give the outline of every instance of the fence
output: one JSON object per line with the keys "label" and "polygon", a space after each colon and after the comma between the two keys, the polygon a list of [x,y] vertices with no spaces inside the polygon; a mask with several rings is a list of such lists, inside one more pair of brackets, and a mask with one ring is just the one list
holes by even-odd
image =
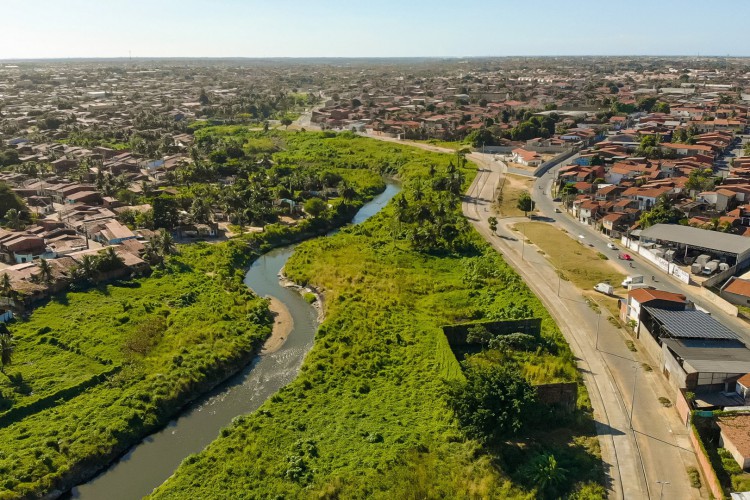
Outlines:
{"label": "fence", "polygon": [[720,272],[708,279],[703,282],[702,286],[706,288],[716,287],[720,287],[721,284],[728,279],[733,276],[739,274],[750,266],[750,260],[749,260],[731,267],[724,271]]}
{"label": "fence", "polygon": [[623,236],[620,243],[628,249],[636,252],[676,280],[687,284],[691,283],[690,274],[682,269],[678,265],[669,262],[665,259],[656,255],[646,248],[641,247],[638,241],[634,240],[630,240],[627,236]]}

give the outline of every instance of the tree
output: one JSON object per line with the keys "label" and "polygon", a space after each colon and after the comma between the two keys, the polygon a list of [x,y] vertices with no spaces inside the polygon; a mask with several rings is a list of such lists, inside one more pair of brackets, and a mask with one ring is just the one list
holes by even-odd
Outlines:
{"label": "tree", "polygon": [[684,219],[683,213],[676,208],[674,208],[666,197],[661,195],[652,209],[643,213],[639,219],[639,223],[642,228],[646,228],[656,224],[671,224],[676,223]]}
{"label": "tree", "polygon": [[5,271],[0,279],[0,294],[5,297],[9,297],[13,294],[13,290],[11,281],[9,275]]}
{"label": "tree", "polygon": [[205,197],[197,196],[193,201],[191,205],[190,212],[191,217],[193,222],[197,223],[208,224],[211,218],[211,211],[210,206],[208,202]]}
{"label": "tree", "polygon": [[293,123],[293,121],[290,117],[286,116],[285,116],[281,118],[280,123],[285,126],[286,129],[287,127]]}
{"label": "tree", "polygon": [[671,109],[668,103],[661,101],[659,101],[654,105],[653,110],[655,112],[669,114]]}
{"label": "tree", "polygon": [[4,325],[0,324],[0,372],[5,373],[5,367],[11,364],[13,355],[15,348],[15,342],[11,334]]}
{"label": "tree", "polygon": [[685,189],[688,191],[699,191],[697,192],[712,190],[715,186],[715,181],[712,169],[694,169],[689,174],[688,180],[685,184]]}
{"label": "tree", "polygon": [[153,199],[153,223],[155,228],[163,228],[169,230],[173,229],[178,224],[179,220],[177,206],[176,202],[174,198],[162,195]]}
{"label": "tree", "polygon": [[206,93],[204,88],[201,88],[200,94],[198,99],[199,103],[203,106],[209,105],[210,104],[210,100]]}
{"label": "tree", "polygon": [[524,474],[529,483],[537,486],[539,492],[543,494],[545,498],[558,498],[561,486],[566,483],[568,475],[568,471],[560,466],[553,454],[544,453],[539,455],[528,465]]}
{"label": "tree", "polygon": [[327,205],[321,198],[314,197],[307,200],[304,204],[304,211],[313,217],[316,218],[326,210]]}
{"label": "tree", "polygon": [[74,270],[74,275],[77,279],[89,282],[93,281],[93,279],[96,273],[96,259],[91,255],[86,254],[82,258],[78,265]]}
{"label": "tree", "polygon": [[523,192],[519,197],[517,204],[517,208],[523,211],[525,216],[528,216],[528,212],[534,211],[535,203],[528,192]]}
{"label": "tree", "polygon": [[471,143],[473,147],[478,148],[482,146],[492,146],[496,144],[496,139],[494,135],[486,128],[481,128],[473,131],[467,135],[466,140]]}
{"label": "tree", "polygon": [[13,208],[8,210],[5,214],[5,219],[9,227],[15,230],[19,230],[22,228],[22,224],[20,214],[17,209]]}
{"label": "tree", "polygon": [[466,383],[452,383],[448,389],[448,404],[453,410],[461,426],[469,436],[485,443],[496,443],[508,436],[518,433],[524,426],[527,420],[524,415],[535,403],[536,397],[534,389],[523,377],[517,369],[506,364],[500,365],[480,365],[464,362]]}
{"label": "tree", "polygon": [[52,280],[52,269],[48,261],[44,258],[40,258],[39,266],[40,276],[43,282],[48,283]]}
{"label": "tree", "polygon": [[97,253],[96,264],[97,270],[101,272],[107,272],[115,270],[123,266],[123,260],[117,253],[114,247],[110,246]]}
{"label": "tree", "polygon": [[21,199],[7,184],[0,182],[0,215],[4,215],[7,214],[8,210],[15,209],[20,214],[27,211],[27,207]]}
{"label": "tree", "polygon": [[488,217],[488,223],[489,227],[493,234],[495,234],[498,226],[498,221],[496,217],[492,216]]}
{"label": "tree", "polygon": [[162,256],[171,255],[176,253],[176,247],[173,239],[171,233],[165,230],[162,230],[159,236],[159,245]]}

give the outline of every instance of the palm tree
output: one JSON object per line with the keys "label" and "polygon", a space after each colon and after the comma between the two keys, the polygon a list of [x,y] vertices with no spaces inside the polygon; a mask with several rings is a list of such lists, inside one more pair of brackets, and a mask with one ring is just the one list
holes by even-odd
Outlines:
{"label": "palm tree", "polygon": [[43,282],[48,283],[52,280],[52,269],[49,263],[45,258],[41,258],[39,264],[40,276]]}
{"label": "palm tree", "polygon": [[97,253],[96,266],[100,271],[107,272],[118,268],[122,266],[123,262],[122,258],[116,252],[114,247],[111,246]]}
{"label": "palm tree", "polygon": [[84,255],[75,271],[77,277],[86,281],[91,281],[94,276],[96,272],[96,261],[93,256],[89,255]]}
{"label": "palm tree", "polygon": [[160,237],[161,249],[160,249],[163,256],[170,255],[176,253],[176,247],[171,233],[162,229]]}
{"label": "palm tree", "polygon": [[0,372],[5,373],[4,368],[11,364],[15,346],[15,341],[5,325],[0,324]]}
{"label": "palm tree", "polygon": [[540,491],[546,493],[551,497],[555,497],[558,489],[567,479],[567,469],[561,468],[553,454],[544,454],[537,457],[530,466],[529,474],[529,478],[533,484],[537,485]]}

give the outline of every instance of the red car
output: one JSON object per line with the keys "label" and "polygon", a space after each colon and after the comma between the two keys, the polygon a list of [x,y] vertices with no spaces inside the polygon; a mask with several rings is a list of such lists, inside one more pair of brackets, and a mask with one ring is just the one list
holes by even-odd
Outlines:
{"label": "red car", "polygon": [[632,259],[632,258],[629,254],[621,253],[623,254],[619,254],[618,258],[622,260],[631,261]]}

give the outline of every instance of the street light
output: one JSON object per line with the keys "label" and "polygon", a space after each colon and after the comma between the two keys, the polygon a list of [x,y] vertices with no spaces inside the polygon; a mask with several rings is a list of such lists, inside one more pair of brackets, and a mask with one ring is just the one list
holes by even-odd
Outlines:
{"label": "street light", "polygon": [[596,340],[596,342],[595,349],[598,350],[598,344],[600,327],[601,313],[601,309],[598,313],[597,320]]}
{"label": "street light", "polygon": [[663,490],[665,485],[669,485],[671,483],[668,481],[657,480],[656,483],[661,485],[660,487],[660,491],[659,500],[662,500],[663,494]]}
{"label": "street light", "polygon": [[637,363],[634,367],[633,392],[632,390],[631,406],[629,420],[629,426],[632,431],[633,429],[633,423],[632,425],[633,418],[635,398],[636,390],[636,386],[638,370],[638,366]]}

